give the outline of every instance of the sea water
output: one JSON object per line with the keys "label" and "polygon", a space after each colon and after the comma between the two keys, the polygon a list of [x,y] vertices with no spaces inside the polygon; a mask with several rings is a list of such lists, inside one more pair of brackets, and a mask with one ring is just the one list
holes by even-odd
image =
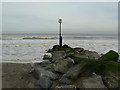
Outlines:
{"label": "sea water", "polygon": [[[28,34],[4,34],[0,40],[1,44],[2,47],[0,48],[2,51],[2,53],[0,53],[2,57],[2,62],[22,63],[30,63],[41,62],[44,54],[47,52],[45,51],[49,49],[53,46],[57,44],[58,44],[58,35],[48,35]],[[66,44],[70,46],[71,47],[77,47],[84,48],[84,49],[98,52],[99,54],[103,53],[103,54],[109,51],[109,50],[113,50],[117,52],[118,52],[118,36],[116,35],[86,35],[74,34],[70,35],[71,34],[67,35],[62,35],[63,39],[63,44]],[[22,39],[24,38],[30,38],[28,39]],[[35,37],[36,39],[32,38]]]}

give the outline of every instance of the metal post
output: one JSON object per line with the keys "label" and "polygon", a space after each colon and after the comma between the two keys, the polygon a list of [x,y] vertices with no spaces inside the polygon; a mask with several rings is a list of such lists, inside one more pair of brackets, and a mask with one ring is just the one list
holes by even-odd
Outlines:
{"label": "metal post", "polygon": [[62,19],[59,19],[60,26],[59,29],[59,45],[62,46],[62,40],[61,31],[61,27]]}

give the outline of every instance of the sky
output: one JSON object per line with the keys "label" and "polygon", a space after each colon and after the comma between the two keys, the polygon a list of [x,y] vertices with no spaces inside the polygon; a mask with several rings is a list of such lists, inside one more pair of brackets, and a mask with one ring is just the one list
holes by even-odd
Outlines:
{"label": "sky", "polygon": [[31,33],[50,34],[57,34],[59,30],[59,26],[58,19],[61,18],[62,18],[62,33],[65,34],[117,34],[118,32],[118,3],[116,2],[4,2],[2,5],[2,32],[5,33]]}

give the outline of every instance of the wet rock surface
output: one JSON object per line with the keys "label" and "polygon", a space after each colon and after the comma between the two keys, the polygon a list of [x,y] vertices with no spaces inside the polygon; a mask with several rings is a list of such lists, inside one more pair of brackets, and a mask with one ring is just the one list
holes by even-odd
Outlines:
{"label": "wet rock surface", "polygon": [[50,88],[51,87],[53,82],[50,78],[46,76],[42,76],[42,78],[41,76],[38,82],[38,84],[41,88],[46,89]]}
{"label": "wet rock surface", "polygon": [[101,76],[97,75],[95,76],[94,76],[84,79],[82,82],[83,87],[81,88],[106,88],[103,83]]}
{"label": "wet rock surface", "polygon": [[56,72],[65,73],[66,73],[69,68],[73,66],[74,62],[71,58],[67,58],[67,59],[58,60],[57,59],[53,65],[53,67]]}
{"label": "wet rock surface", "polygon": [[118,61],[118,53],[112,50],[107,53],[103,55],[99,55],[97,52],[93,51],[86,50],[82,48],[76,47],[78,48],[72,48],[67,45],[59,46],[60,45],[56,45],[52,47],[54,48],[48,50],[48,54],[49,53],[53,56],[44,55],[44,59],[46,59],[45,61],[34,65],[33,76],[38,80],[38,84],[40,88],[44,88],[46,89],[53,88],[56,90],[62,90],[68,88],[70,88],[67,90],[76,90],[76,88],[108,88],[106,89],[115,88],[119,88],[120,80],[120,71],[117,69],[120,68],[120,63],[116,61]]}
{"label": "wet rock surface", "polygon": [[44,76],[49,77],[49,78],[54,80],[58,78],[57,75],[54,74],[54,73],[47,70],[43,69],[39,67],[35,67],[34,72],[33,70],[33,75],[37,78],[35,79],[39,79]]}
{"label": "wet rock surface", "polygon": [[107,73],[103,78],[104,83],[105,83],[108,88],[119,88],[120,82],[120,76],[117,74],[115,74],[111,72]]}

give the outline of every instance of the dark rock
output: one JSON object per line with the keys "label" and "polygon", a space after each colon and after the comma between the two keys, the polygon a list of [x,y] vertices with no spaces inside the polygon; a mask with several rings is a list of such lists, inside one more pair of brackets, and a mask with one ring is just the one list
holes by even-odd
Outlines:
{"label": "dark rock", "polygon": [[52,49],[48,49],[47,51],[46,49],[47,53],[52,53],[53,50]]}
{"label": "dark rock", "polygon": [[38,84],[41,88],[45,89],[49,89],[52,85],[53,82],[49,77],[45,76],[41,76],[38,82]]}
{"label": "dark rock", "polygon": [[66,55],[65,51],[53,51],[52,55],[53,61],[57,59],[61,59],[65,58]]}
{"label": "dark rock", "polygon": [[97,52],[85,50],[82,52],[76,53],[75,56],[76,57],[87,59],[94,60],[96,60],[101,57],[100,56]]}
{"label": "dark rock", "polygon": [[84,49],[82,48],[74,48],[75,52],[79,53],[84,51]]}
{"label": "dark rock", "polygon": [[63,85],[61,86],[56,86],[55,89],[58,90],[76,90],[76,86],[74,85]]}
{"label": "dark rock", "polygon": [[62,47],[66,49],[72,48],[71,47],[65,44],[62,46]]}
{"label": "dark rock", "polygon": [[44,60],[46,61],[43,61],[38,64],[37,63],[37,67],[39,65],[45,65],[46,66],[51,64],[52,63],[48,60]]}
{"label": "dark rock", "polygon": [[52,60],[52,57],[48,55],[44,55],[43,58],[43,60]]}
{"label": "dark rock", "polygon": [[98,74],[104,75],[105,74],[110,71],[110,72],[117,73],[119,72],[120,74],[120,69],[119,71],[120,67],[120,64],[118,62],[110,61],[104,61],[100,60],[102,61],[96,62],[93,64],[94,68],[94,71]]}
{"label": "dark rock", "polygon": [[63,76],[62,77],[59,81],[61,83],[67,85],[65,84],[69,85],[72,81],[72,80],[68,78],[70,77]]}
{"label": "dark rock", "polygon": [[84,52],[86,56],[90,59],[94,60],[98,60],[99,57],[100,59],[101,54],[100,56],[97,52],[93,51],[91,51],[85,50],[85,52]]}
{"label": "dark rock", "polygon": [[52,68],[52,63],[50,61],[46,60],[44,61],[43,61],[38,65],[35,66],[40,67],[46,70],[53,71],[55,70]]}
{"label": "dark rock", "polygon": [[70,58],[66,58],[68,59],[58,60],[57,59],[53,65],[53,67],[56,72],[65,73],[66,73],[69,68],[73,66],[74,62],[74,60]]}
{"label": "dark rock", "polygon": [[[71,54],[66,56],[68,57],[72,57],[70,58],[74,59],[75,63],[79,63],[83,60],[98,60],[98,59],[101,55],[100,56],[97,52],[85,50],[83,52],[81,48],[81,52],[76,51],[72,52],[69,53]],[[77,48],[78,50],[80,49],[78,48]]]}
{"label": "dark rock", "polygon": [[51,72],[47,70],[45,70],[39,67],[35,67],[34,69],[33,76],[37,79],[39,79],[44,76],[49,77],[49,78],[54,80],[59,78],[57,76],[57,75],[52,72]]}
{"label": "dark rock", "polygon": [[101,76],[97,75],[95,76],[89,77],[83,80],[82,83],[82,88],[106,88],[103,83]]}
{"label": "dark rock", "polygon": [[66,58],[69,57],[74,56],[75,55],[75,51],[72,49],[68,49],[64,52],[66,52]]}
{"label": "dark rock", "polygon": [[54,45],[56,46],[53,46],[52,50],[56,51],[59,50],[60,46],[58,45]]}
{"label": "dark rock", "polygon": [[72,48],[67,45],[59,46],[60,45],[56,45],[54,46],[53,46],[52,50],[54,51],[58,51],[70,49],[70,48]]}
{"label": "dark rock", "polygon": [[120,86],[120,78],[119,74],[115,74],[115,73],[110,72],[108,73],[105,75],[104,74],[103,80],[105,84],[108,88],[120,88],[119,84]]}
{"label": "dark rock", "polygon": [[119,56],[119,54],[118,53],[112,50],[111,50],[99,58],[99,60],[105,60],[112,61],[116,61],[117,63]]}
{"label": "dark rock", "polygon": [[78,77],[82,72],[83,67],[87,64],[84,62],[85,63],[80,63],[72,67],[63,75],[59,81],[61,81],[59,82],[65,84],[69,84],[73,81],[71,80],[76,80]]}

